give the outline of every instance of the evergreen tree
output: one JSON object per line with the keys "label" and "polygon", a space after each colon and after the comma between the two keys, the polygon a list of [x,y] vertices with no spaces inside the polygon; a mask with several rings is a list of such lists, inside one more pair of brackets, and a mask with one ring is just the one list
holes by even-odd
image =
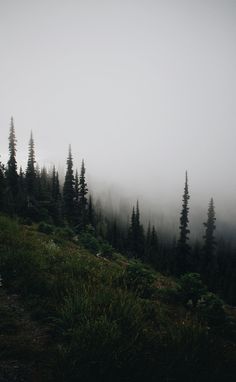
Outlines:
{"label": "evergreen tree", "polygon": [[5,190],[6,192],[5,187],[5,171],[4,166],[0,161],[0,211],[3,211],[4,209],[4,202]]}
{"label": "evergreen tree", "polygon": [[140,222],[140,219],[139,204],[137,200],[136,209],[133,207],[131,218],[131,222],[128,233],[128,248],[130,252],[131,256],[137,257],[140,258],[144,258],[144,247],[145,243],[144,232],[143,227]]}
{"label": "evergreen tree", "polygon": [[151,226],[149,221],[147,232],[146,234],[145,245],[145,260],[151,263],[156,266],[158,265],[157,263],[158,239],[156,230],[154,226],[153,225],[151,229]]}
{"label": "evergreen tree", "polygon": [[27,198],[26,194],[25,179],[24,174],[21,166],[19,172],[18,184],[18,188],[17,203],[17,212],[22,216],[24,216],[26,211],[26,202]]}
{"label": "evergreen tree", "polygon": [[60,190],[59,175],[55,168],[55,166],[53,166],[52,176],[51,181],[51,197],[52,201],[51,206],[52,204],[51,212],[53,219],[54,223],[57,224],[61,224],[62,222],[61,209],[61,195]]}
{"label": "evergreen tree", "polygon": [[10,129],[9,138],[9,159],[8,161],[6,175],[8,187],[13,199],[13,201],[15,201],[17,193],[18,193],[18,175],[17,171],[16,150],[16,144],[17,140],[16,140],[14,124],[13,117],[11,117]]}
{"label": "evergreen tree", "polygon": [[215,210],[213,198],[211,198],[209,204],[207,218],[207,222],[204,223],[205,230],[205,234],[203,237],[204,241],[203,254],[204,258],[203,259],[203,272],[206,273],[210,272],[211,273],[216,271],[216,265],[217,267],[216,260],[215,251],[216,243],[214,235],[214,232],[216,228],[215,222],[216,220],[215,214]]}
{"label": "evergreen tree", "polygon": [[75,200],[78,204],[79,202],[79,180],[78,171],[76,168],[75,179]]}
{"label": "evergreen tree", "polygon": [[31,133],[29,143],[28,160],[26,172],[26,183],[28,196],[31,196],[29,197],[35,196],[36,188],[36,173],[35,162],[36,164],[35,156],[34,141],[32,131]]}
{"label": "evergreen tree", "polygon": [[88,223],[92,225],[94,228],[95,226],[95,212],[93,204],[92,196],[90,195],[89,194],[88,209]]}
{"label": "evergreen tree", "polygon": [[73,161],[71,149],[71,145],[69,145],[69,151],[67,161],[67,167],[64,184],[63,189],[63,205],[64,215],[67,220],[69,224],[74,225],[75,223],[75,191],[74,186],[75,188],[75,182],[73,168]]}
{"label": "evergreen tree", "polygon": [[51,194],[53,201],[57,202],[61,197],[60,190],[59,175],[55,168],[55,166],[53,166],[52,177],[52,187],[51,185],[52,195]]}
{"label": "evergreen tree", "polygon": [[188,203],[190,198],[189,193],[188,183],[188,179],[187,170],[186,172],[185,181],[185,185],[184,189],[182,209],[180,219],[180,234],[177,246],[177,260],[176,269],[178,273],[184,273],[186,272],[188,268],[190,248],[189,243],[188,245],[189,235],[190,231],[188,227],[189,221],[188,217],[189,211]]}
{"label": "evergreen tree", "polygon": [[88,205],[87,196],[88,190],[86,181],[85,176],[85,169],[84,160],[82,160],[81,170],[80,174],[79,183],[78,193],[79,201],[79,223],[80,229],[84,229],[88,221],[88,213],[87,209]]}

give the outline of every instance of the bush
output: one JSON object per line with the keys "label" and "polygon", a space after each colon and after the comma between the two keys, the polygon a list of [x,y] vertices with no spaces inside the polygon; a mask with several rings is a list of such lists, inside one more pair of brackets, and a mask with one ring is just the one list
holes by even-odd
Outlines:
{"label": "bush", "polygon": [[79,236],[79,240],[82,245],[87,249],[93,253],[96,254],[98,251],[99,253],[100,248],[98,240],[91,234],[88,232],[84,232]]}
{"label": "bush", "polygon": [[198,300],[206,293],[207,289],[202,282],[200,275],[197,273],[185,273],[180,279],[181,292],[183,300],[183,301],[186,305],[188,302],[192,302],[193,306],[196,306]]}
{"label": "bush", "polygon": [[53,226],[44,222],[40,222],[38,226],[38,231],[46,234],[51,234],[55,231],[54,230]]}
{"label": "bush", "polygon": [[162,301],[169,304],[173,304],[180,303],[181,301],[181,288],[178,284],[175,286],[171,287],[159,288],[157,291],[157,297]]}
{"label": "bush", "polygon": [[127,287],[137,293],[139,297],[146,298],[150,298],[153,293],[155,289],[153,283],[154,285],[155,275],[149,269],[145,268],[142,264],[137,262],[133,262],[128,265],[125,271],[124,276],[124,280]]}
{"label": "bush", "polygon": [[101,252],[102,256],[107,257],[105,258],[109,258],[111,259],[114,252],[114,248],[108,243],[107,242],[103,242],[100,247]]}
{"label": "bush", "polygon": [[55,232],[55,235],[58,240],[71,240],[73,238],[74,234],[73,230],[68,227],[64,227],[66,228],[57,228]]}
{"label": "bush", "polygon": [[197,312],[200,318],[207,322],[209,325],[216,326],[224,323],[226,317],[225,312],[223,306],[223,301],[217,296],[213,293],[209,292],[207,293],[201,297],[196,306]]}

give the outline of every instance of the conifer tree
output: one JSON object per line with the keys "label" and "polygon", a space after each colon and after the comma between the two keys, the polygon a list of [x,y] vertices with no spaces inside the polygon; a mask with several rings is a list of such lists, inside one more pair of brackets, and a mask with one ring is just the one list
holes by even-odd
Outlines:
{"label": "conifer tree", "polygon": [[203,249],[204,253],[203,266],[203,271],[206,272],[211,272],[216,270],[216,264],[215,251],[216,243],[214,235],[214,232],[216,228],[215,222],[216,220],[215,214],[215,210],[213,198],[211,198],[209,204],[207,218],[207,222],[204,223],[205,230],[205,234],[203,237],[204,241],[204,245]]}
{"label": "conifer tree", "polygon": [[88,190],[86,181],[85,176],[85,169],[84,160],[82,160],[81,170],[79,180],[78,196],[79,198],[79,218],[80,224],[79,222],[80,228],[80,229],[84,229],[88,221],[88,213],[87,209],[88,205],[87,196]]}
{"label": "conifer tree", "polygon": [[189,230],[188,226],[189,222],[188,216],[189,212],[189,207],[188,207],[190,196],[189,197],[188,178],[187,172],[186,170],[185,181],[185,185],[184,189],[182,209],[180,219],[180,234],[177,246],[177,262],[176,266],[178,274],[179,273],[184,273],[187,271],[189,259],[188,260],[190,249],[190,247],[188,243],[190,230]]}
{"label": "conifer tree", "polygon": [[18,188],[17,205],[17,211],[19,214],[24,216],[26,211],[26,198],[25,179],[24,174],[21,166],[19,172],[18,184]]}
{"label": "conifer tree", "polygon": [[51,186],[52,192],[52,197],[53,201],[57,202],[61,198],[60,191],[59,175],[55,168],[55,164],[53,167],[52,176],[52,188]]}
{"label": "conifer tree", "polygon": [[4,203],[5,187],[5,173],[4,166],[0,161],[0,211],[3,211],[4,209]]}
{"label": "conifer tree", "polygon": [[95,226],[95,212],[93,204],[92,196],[90,195],[89,194],[88,209],[88,223],[92,225],[94,228]]}
{"label": "conifer tree", "polygon": [[55,168],[55,166],[53,166],[52,176],[51,181],[51,189],[52,209],[52,216],[55,223],[56,224],[61,224],[62,220],[61,211],[61,195],[60,190],[59,175]]}
{"label": "conifer tree", "polygon": [[140,217],[139,204],[137,200],[136,207],[136,208],[133,207],[131,218],[131,222],[128,233],[128,246],[132,256],[142,258],[144,258],[144,232],[143,227],[140,222]]}
{"label": "conifer tree", "polygon": [[34,141],[32,131],[31,132],[29,143],[28,160],[26,172],[26,180],[27,192],[30,197],[35,196],[36,188],[36,173],[35,162],[36,164],[35,156]]}
{"label": "conifer tree", "polygon": [[69,145],[69,151],[67,161],[67,167],[64,184],[63,189],[63,208],[65,217],[67,220],[69,224],[73,225],[75,222],[75,188],[74,190],[75,182],[73,168],[73,161],[71,149],[71,145]]}
{"label": "conifer tree", "polygon": [[17,140],[16,140],[14,124],[13,117],[11,117],[10,129],[9,138],[9,159],[7,165],[6,177],[9,190],[14,202],[18,191],[18,175],[17,171],[16,150],[16,144]]}
{"label": "conifer tree", "polygon": [[78,204],[79,200],[79,180],[78,171],[76,168],[75,177],[75,200]]}

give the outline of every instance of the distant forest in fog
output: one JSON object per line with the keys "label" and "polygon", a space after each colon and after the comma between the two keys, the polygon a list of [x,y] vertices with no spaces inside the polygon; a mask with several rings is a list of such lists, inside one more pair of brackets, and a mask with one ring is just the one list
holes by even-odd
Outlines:
{"label": "distant forest in fog", "polygon": [[158,228],[150,223],[144,228],[138,200],[134,202],[134,206],[131,211],[126,211],[126,215],[131,217],[128,221],[122,220],[120,215],[115,215],[111,212],[104,210],[99,202],[94,203],[91,190],[87,187],[85,164],[83,160],[80,171],[73,168],[73,158],[70,146],[67,159],[67,167],[64,182],[60,184],[58,170],[54,167],[51,172],[44,168],[39,168],[36,162],[35,147],[32,131],[29,142],[27,167],[24,172],[21,166],[18,170],[16,157],[17,143],[13,118],[11,118],[9,137],[9,158],[6,164],[0,163],[0,209],[2,213],[18,217],[23,224],[31,225],[35,222],[39,223],[39,229],[45,232],[53,232],[57,230],[64,230],[65,234],[72,237],[78,235],[82,238],[85,246],[95,253],[100,252],[109,253],[113,248],[131,258],[137,258],[152,265],[157,269],[168,274],[179,275],[188,272],[199,272],[212,291],[216,291],[231,304],[236,304],[236,251],[227,240],[223,238],[216,240],[215,235],[216,223],[215,208],[213,199],[210,200],[204,224],[204,237],[190,244],[189,213],[189,201],[190,197],[187,171],[186,173],[180,217],[179,232],[177,239],[167,232],[165,238],[158,233]]}

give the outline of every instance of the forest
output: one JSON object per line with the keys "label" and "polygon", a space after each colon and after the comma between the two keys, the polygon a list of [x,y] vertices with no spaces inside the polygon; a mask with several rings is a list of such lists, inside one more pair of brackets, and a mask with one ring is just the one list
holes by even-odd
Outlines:
{"label": "forest", "polygon": [[72,151],[69,146],[65,178],[61,185],[58,169],[39,168],[36,161],[34,137],[30,135],[27,166],[24,171],[17,163],[17,142],[13,118],[10,123],[8,163],[0,165],[0,382],[47,382],[141,382],[145,381],[208,382],[234,381],[236,370],[236,314],[234,306],[236,299],[235,286],[236,252],[229,242],[215,238],[216,218],[214,202],[211,197],[204,224],[205,232],[203,239],[191,245],[189,225],[189,188],[187,171],[185,177],[178,240],[163,240],[158,233],[158,228],[149,223],[147,227],[143,226],[138,200],[131,210],[128,227],[120,218],[100,208],[87,184],[85,164],[83,159],[80,171],[74,169]]}
{"label": "forest", "polygon": [[[109,252],[113,248],[121,252],[130,258],[135,258],[151,265],[156,269],[168,275],[179,275],[189,272],[197,272],[212,291],[218,294],[231,305],[236,305],[236,248],[227,240],[222,237],[216,239],[215,235],[216,223],[215,208],[213,198],[209,201],[209,206],[206,212],[205,231],[204,237],[190,244],[189,215],[189,192],[187,171],[184,187],[178,239],[162,240],[158,234],[158,228],[149,223],[147,227],[143,227],[138,200],[130,212],[129,226],[125,225],[120,218],[96,205],[93,199],[93,190],[88,190],[86,180],[84,159],[82,162],[80,171],[73,168],[73,159],[71,147],[69,149],[66,165],[66,172],[63,184],[60,184],[59,175],[54,165],[52,169],[39,168],[36,161],[35,146],[32,131],[29,139],[27,167],[23,172],[22,166],[18,169],[16,156],[17,148],[17,142],[13,118],[11,117],[9,137],[9,158],[6,164],[0,163],[0,211],[10,216],[17,216],[24,224],[40,223],[40,229],[48,234],[56,228],[70,231],[72,235],[82,235],[86,246],[96,252]],[[100,237],[104,241],[102,251],[98,243]]]}

